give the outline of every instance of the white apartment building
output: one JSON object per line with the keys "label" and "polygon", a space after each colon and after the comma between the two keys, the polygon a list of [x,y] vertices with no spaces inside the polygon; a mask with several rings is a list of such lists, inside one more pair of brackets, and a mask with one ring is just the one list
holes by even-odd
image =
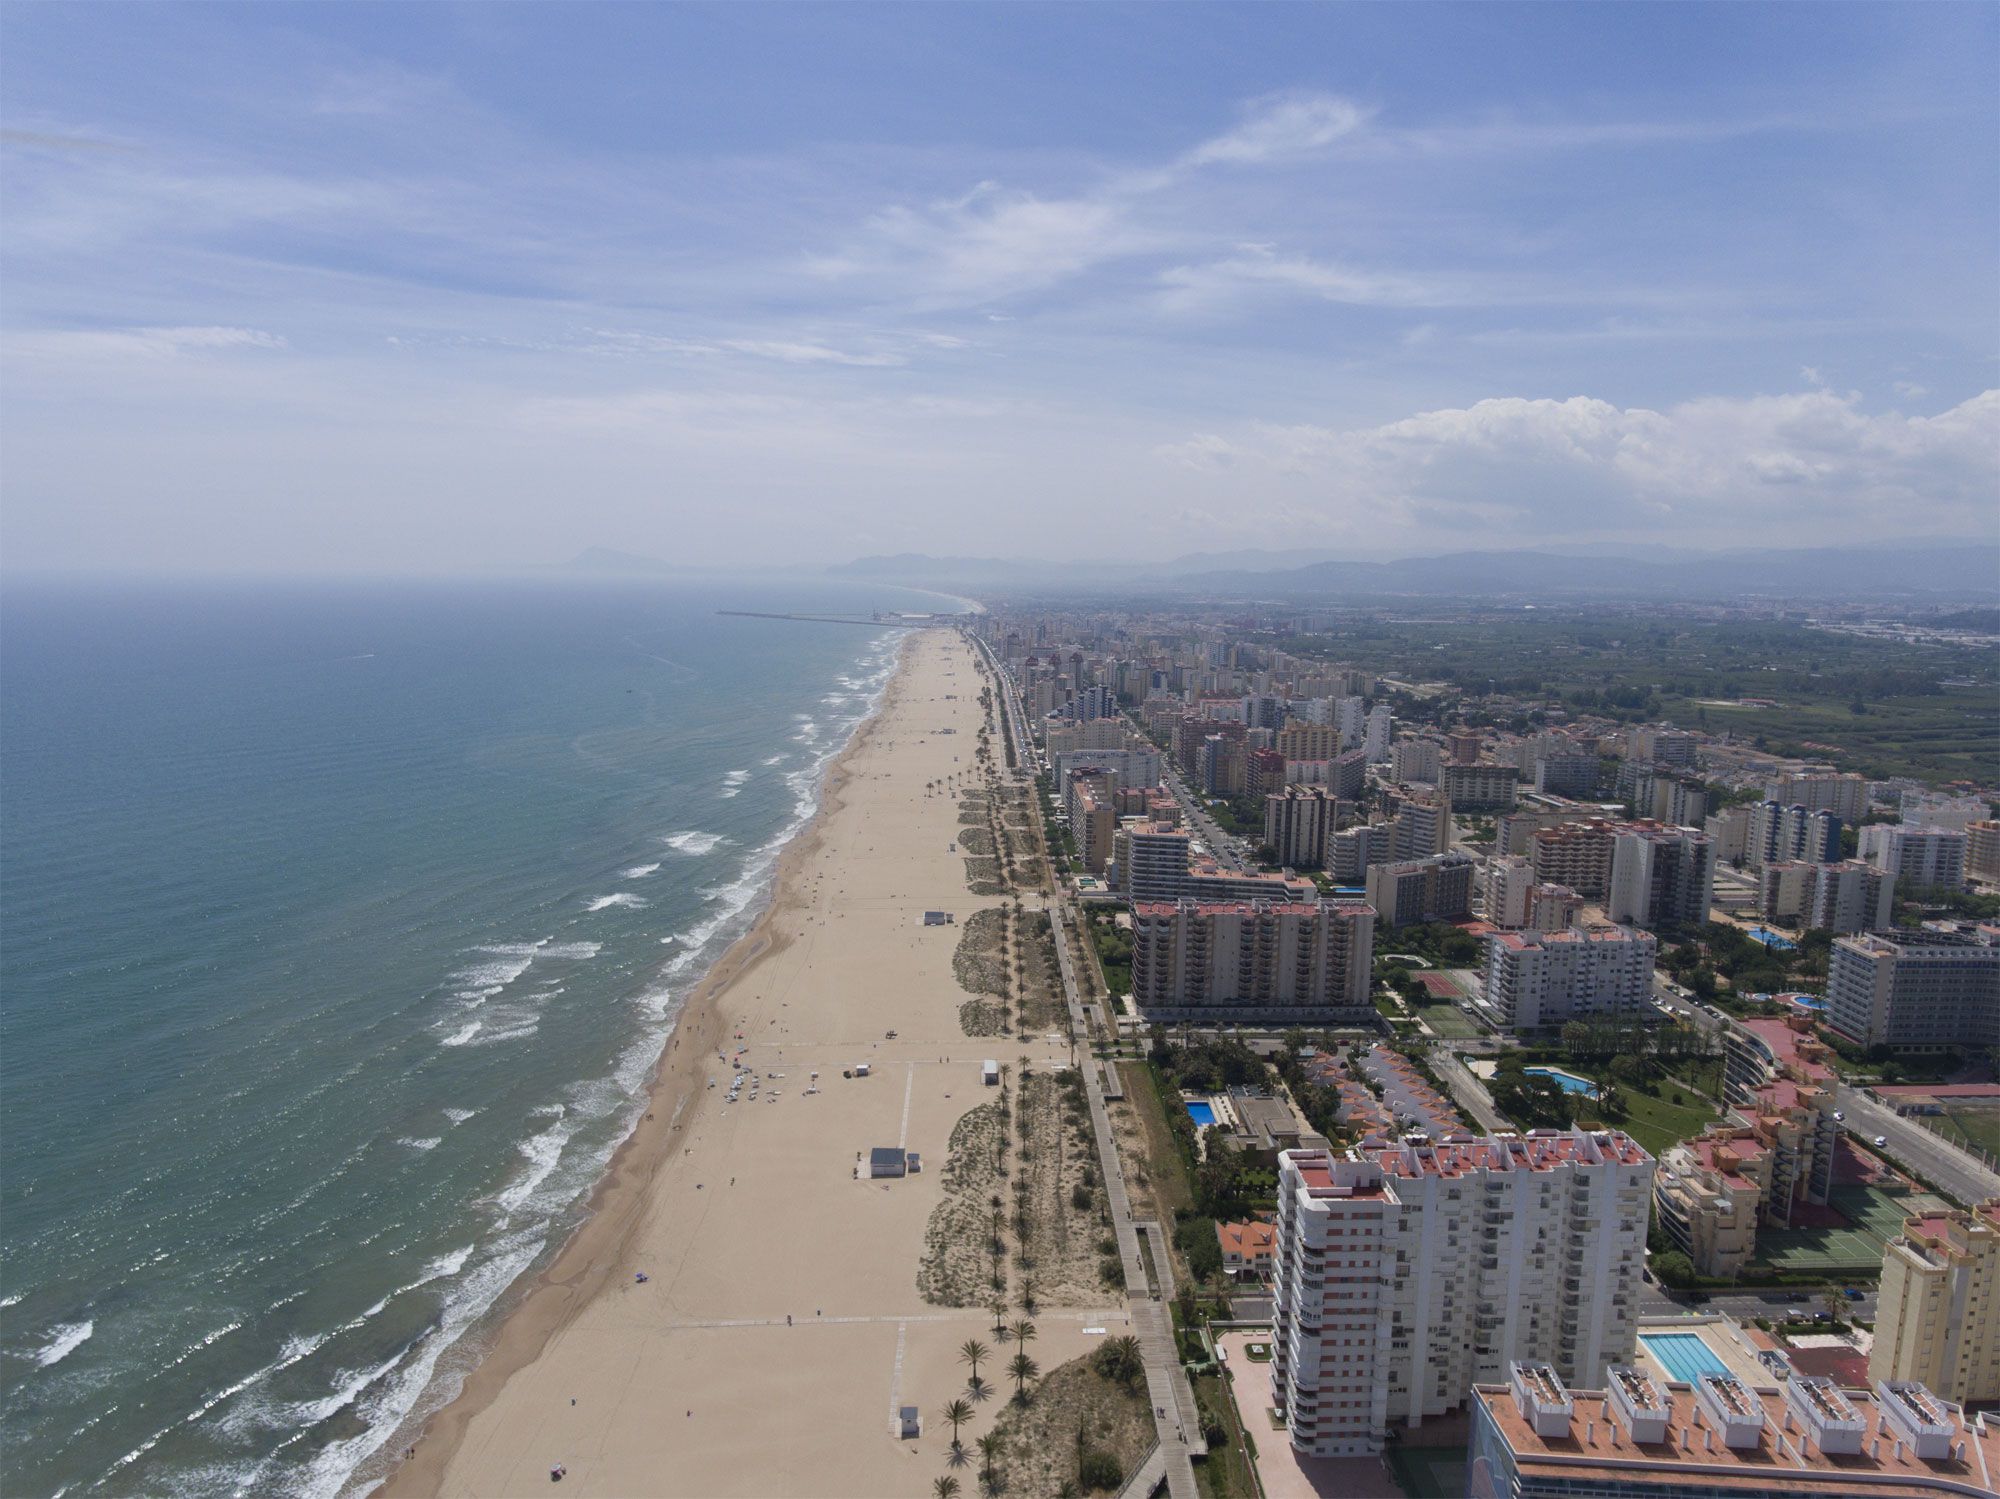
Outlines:
{"label": "white apartment building", "polygon": [[1483,873],[1482,895],[1485,920],[1495,926],[1511,930],[1529,926],[1529,900],[1536,881],[1532,864],[1525,856],[1500,855],[1488,860]]}
{"label": "white apartment building", "polygon": [[1919,789],[1903,789],[1899,799],[1899,808],[1903,825],[1964,830],[1974,821],[1987,819],[1992,815],[1990,807],[1984,798],[1976,796],[1959,796]]}
{"label": "white apartment building", "polygon": [[1858,843],[1859,856],[1884,871],[1893,881],[1916,888],[1958,890],[1964,887],[1969,833],[1962,829],[1912,827],[1896,824],[1874,824],[1860,829]]}
{"label": "white apartment building", "polygon": [[1613,921],[1651,928],[1674,924],[1700,925],[1709,919],[1714,873],[1711,846],[1705,834],[1690,829],[1643,823],[1618,824],[1613,843],[1606,912]]}
{"label": "white apartment building", "polygon": [[1191,859],[1191,837],[1185,829],[1161,822],[1138,822],[1119,827],[1114,836],[1114,858],[1117,870],[1116,888],[1134,902],[1178,899],[1187,883]]}
{"label": "white apartment building", "polygon": [[1622,1132],[1575,1130],[1422,1142],[1422,1137],[1339,1156],[1325,1150],[1281,1152],[1274,1295],[1273,1401],[1285,1415],[1293,1446],[1310,1457],[1379,1454],[1392,1421],[1416,1425],[1464,1406],[1474,1384],[1503,1378],[1512,1360],[1549,1364],[1567,1381],[1599,1384],[1607,1367],[1631,1360],[1654,1159]]}
{"label": "white apartment building", "polygon": [[1405,739],[1393,744],[1391,752],[1391,774],[1395,781],[1435,784],[1439,778],[1442,760],[1441,746],[1435,741],[1428,739]]}
{"label": "white apartment building", "polygon": [[1743,862],[1754,869],[1775,861],[1830,862],[1839,858],[1841,821],[1832,812],[1812,810],[1802,805],[1787,805],[1767,800],[1748,807]]}
{"label": "white apartment building", "polygon": [[1559,1026],[1573,1019],[1611,1015],[1641,1015],[1648,1012],[1657,942],[1651,934],[1613,925],[1553,932],[1511,931],[1495,933],[1489,938],[1484,983],[1485,1004],[1500,1025],[1516,1031]]}
{"label": "white apartment building", "polygon": [[2000,927],[1988,926],[1961,931],[1918,929],[1838,938],[1830,950],[1827,989],[1827,1020],[1837,1032],[1863,1046],[1886,1045],[1897,1051],[1938,1052],[2000,1044]]}
{"label": "white apartment building", "polygon": [[1367,713],[1365,699],[1359,696],[1348,696],[1335,699],[1333,703],[1333,723],[1340,733],[1343,745],[1351,747],[1362,744],[1366,736]]}
{"label": "white apartment building", "polygon": [[1368,763],[1379,763],[1388,759],[1393,735],[1393,723],[1391,711],[1387,704],[1379,704],[1367,713],[1362,741]]}

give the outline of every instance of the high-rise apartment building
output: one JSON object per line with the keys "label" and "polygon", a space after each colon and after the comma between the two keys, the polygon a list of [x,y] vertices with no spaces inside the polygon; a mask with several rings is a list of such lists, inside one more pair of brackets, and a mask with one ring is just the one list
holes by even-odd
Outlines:
{"label": "high-rise apartment building", "polygon": [[1968,821],[1965,828],[1966,842],[1965,868],[1968,875],[1989,880],[2000,880],[2000,819],[1979,819]]}
{"label": "high-rise apartment building", "polygon": [[1362,741],[1368,763],[1379,763],[1388,760],[1393,736],[1393,721],[1390,707],[1386,704],[1378,704],[1367,713]]}
{"label": "high-rise apartment building", "polygon": [[1367,785],[1368,757],[1364,750],[1357,748],[1341,753],[1333,759],[1329,766],[1329,783],[1335,796],[1344,801],[1354,802],[1360,799]]}
{"label": "high-rise apartment building", "polygon": [[1654,929],[1674,925],[1698,925],[1708,921],[1714,873],[1711,846],[1705,834],[1691,829],[1646,823],[1619,824],[1613,842],[1607,913],[1613,921]]}
{"label": "high-rise apartment building", "polygon": [[1638,1016],[1648,1014],[1657,940],[1650,934],[1613,925],[1553,932],[1511,931],[1497,932],[1488,938],[1484,982],[1484,1003],[1505,1029],[1518,1031],[1560,1026],[1571,1020],[1607,1016]]}
{"label": "high-rise apartment building", "polygon": [[1374,911],[1364,903],[1352,901],[1262,901],[1204,902],[1186,898],[1171,902],[1144,902],[1133,905],[1133,997],[1142,1012],[1155,1017],[1182,1014],[1269,1016],[1309,1011],[1333,1021],[1363,1019],[1373,1014],[1371,1000]]}
{"label": "high-rise apartment building", "polygon": [[1114,835],[1114,855],[1117,871],[1116,888],[1132,902],[1174,900],[1181,896],[1190,870],[1191,836],[1185,829],[1168,823],[1142,822],[1120,827]]}
{"label": "high-rise apartment building", "polygon": [[1841,856],[1841,819],[1830,811],[1810,809],[1800,804],[1787,805],[1769,800],[1749,806],[1743,862],[1753,869],[1778,861],[1833,862]]}
{"label": "high-rise apartment building", "polygon": [[2000,1044],[2000,927],[1990,926],[1954,931],[1920,929],[1840,937],[1833,944],[1829,957],[1826,998],[1828,1023],[1843,1036],[1862,1046],[1885,1045],[1900,1052],[1938,1052]]}
{"label": "high-rise apartment building", "polygon": [[1280,793],[1268,795],[1265,800],[1264,844],[1272,850],[1278,863],[1293,869],[1317,869],[1325,867],[1329,851],[1328,842],[1334,829],[1338,799],[1322,786],[1289,786]]}
{"label": "high-rise apartment building", "polygon": [[1857,823],[1866,812],[1869,798],[1866,778],[1854,773],[1811,772],[1780,775],[1766,786],[1766,799],[1788,805],[1802,805],[1813,811],[1829,811],[1849,824]]}
{"label": "high-rise apartment building", "polygon": [[1510,810],[1517,802],[1519,790],[1519,771],[1513,766],[1481,763],[1477,764],[1446,764],[1440,770],[1440,789],[1456,814]]}
{"label": "high-rise apartment building", "polygon": [[1696,765],[1699,740],[1694,734],[1665,727],[1641,726],[1628,731],[1626,756],[1633,761],[1689,769]]}
{"label": "high-rise apartment building", "polygon": [[1518,929],[1528,926],[1529,899],[1536,882],[1532,865],[1526,857],[1500,855],[1487,860],[1482,883],[1484,919],[1494,926],[1506,929]]}
{"label": "high-rise apartment building", "polygon": [[1442,761],[1441,747],[1433,740],[1417,738],[1398,741],[1391,747],[1391,776],[1397,782],[1418,782],[1434,785],[1439,779]]}
{"label": "high-rise apartment building", "polygon": [[1589,899],[1601,897],[1608,887],[1618,825],[1605,820],[1564,822],[1535,831],[1529,838],[1529,857],[1538,881],[1562,884]]}
{"label": "high-rise apartment building", "polygon": [[1474,860],[1464,853],[1449,853],[1433,857],[1373,865],[1367,871],[1365,883],[1367,898],[1386,928],[1418,922],[1462,920],[1470,915]]}
{"label": "high-rise apartment building", "polygon": [[1346,696],[1333,700],[1333,723],[1340,733],[1343,744],[1350,747],[1363,744],[1366,736],[1366,723],[1367,709],[1365,699],[1359,696]]}
{"label": "high-rise apartment building", "polygon": [[1963,888],[1967,861],[1969,834],[1965,829],[1919,828],[1893,824],[1875,824],[1860,829],[1857,848],[1862,858],[1882,869],[1895,883],[1914,889],[1939,889],[1955,891]]}
{"label": "high-rise apartment building", "polygon": [[1886,1246],[1868,1374],[1873,1380],[1918,1381],[1945,1398],[1962,1403],[2000,1401],[2000,1198],[1969,1212],[1952,1210],[1905,1219],[1902,1233]]}
{"label": "high-rise apartment building", "polygon": [[1277,732],[1275,748],[1289,760],[1331,760],[1340,753],[1341,737],[1338,727],[1328,724],[1295,721],[1288,723]]}
{"label": "high-rise apartment building", "polygon": [[1472,765],[1478,761],[1482,745],[1482,737],[1479,731],[1460,724],[1445,733],[1445,755],[1447,764]]}
{"label": "high-rise apartment building", "polygon": [[1602,764],[1597,755],[1592,751],[1550,753],[1539,756],[1533,762],[1533,784],[1535,790],[1544,794],[1587,799],[1597,795],[1602,772]]}
{"label": "high-rise apartment building", "polygon": [[1892,923],[1894,883],[1883,871],[1856,859],[1837,863],[1770,862],[1759,871],[1759,907],[1765,920],[1844,934],[1887,929]]}
{"label": "high-rise apartment building", "polygon": [[1475,1382],[1503,1377],[1513,1360],[1544,1362],[1568,1378],[1594,1382],[1633,1355],[1653,1159],[1623,1132],[1577,1130],[1428,1141],[1422,1137],[1339,1155],[1294,1149],[1280,1154],[1271,1392],[1297,1450],[1312,1457],[1379,1453],[1393,1421],[1416,1425],[1464,1405]]}

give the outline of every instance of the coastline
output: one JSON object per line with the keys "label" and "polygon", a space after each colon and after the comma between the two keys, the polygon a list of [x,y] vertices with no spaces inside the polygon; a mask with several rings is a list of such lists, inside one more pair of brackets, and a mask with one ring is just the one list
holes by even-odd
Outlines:
{"label": "coastline", "polygon": [[730,989],[791,942],[774,924],[817,842],[823,825],[841,804],[850,762],[862,752],[903,683],[919,632],[911,631],[900,645],[894,670],[868,714],[858,722],[822,775],[815,809],[777,856],[763,907],[748,930],[722,952],[689,992],[647,1081],[645,1110],[611,1157],[585,1200],[584,1217],[552,1260],[532,1276],[451,1398],[427,1416],[414,1434],[399,1430],[387,1445],[412,1454],[393,1458],[385,1474],[357,1470],[343,1492],[393,1499],[440,1493],[447,1470],[474,1418],[490,1407],[512,1377],[539,1357],[555,1333],[605,1290],[614,1271],[624,1262],[643,1207],[676,1139],[691,1131],[706,1106],[700,1081],[703,1061],[723,1040],[726,1023],[722,1008]]}

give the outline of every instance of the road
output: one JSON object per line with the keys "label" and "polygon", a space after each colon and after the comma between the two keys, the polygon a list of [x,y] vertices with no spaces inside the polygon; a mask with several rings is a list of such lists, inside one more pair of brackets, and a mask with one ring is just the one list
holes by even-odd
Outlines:
{"label": "road", "polygon": [[1905,1165],[1967,1207],[2000,1197],[2000,1176],[1974,1157],[1943,1140],[1916,1122],[1899,1116],[1855,1088],[1840,1085],[1836,1089],[1836,1103],[1846,1116],[1845,1125],[1852,1132],[1871,1142],[1876,1136],[1887,1138],[1886,1153],[1899,1163]]}
{"label": "road", "polygon": [[1189,829],[1208,845],[1210,853],[1218,863],[1233,871],[1241,872],[1246,869],[1245,860],[1237,853],[1233,838],[1224,832],[1208,813],[1204,800],[1196,794],[1171,762],[1162,757],[1163,778],[1182,806]]}
{"label": "road", "polygon": [[[1641,1315],[1651,1317],[1680,1315],[1686,1313],[1719,1314],[1746,1321],[1758,1317],[1779,1320],[1789,1317],[1809,1318],[1826,1309],[1822,1291],[1714,1292],[1669,1292],[1654,1283],[1643,1286],[1639,1309]],[[1865,1292],[1860,1300],[1843,1299],[1844,1315],[1873,1323],[1878,1301],[1874,1289],[1856,1286]]]}
{"label": "road", "polygon": [[[1156,1290],[1150,1280],[1140,1248],[1140,1228],[1135,1224],[1097,1067],[1081,1067],[1104,1183],[1128,1293],[1128,1310],[1141,1351],[1158,1446],[1132,1489],[1152,1487],[1152,1472],[1162,1472],[1171,1499],[1199,1499],[1191,1458],[1206,1453],[1198,1409],[1179,1357],[1164,1296],[1171,1296],[1171,1286]],[[1086,1042],[1089,1032],[1071,956],[1067,910],[1052,874],[1046,903],[1073,1036]],[[1017,753],[1025,767],[1034,751],[1025,734],[1017,694],[991,650],[980,640],[980,648],[993,669],[1000,699],[1016,735]],[[1165,1251],[1163,1238],[1155,1253]]]}

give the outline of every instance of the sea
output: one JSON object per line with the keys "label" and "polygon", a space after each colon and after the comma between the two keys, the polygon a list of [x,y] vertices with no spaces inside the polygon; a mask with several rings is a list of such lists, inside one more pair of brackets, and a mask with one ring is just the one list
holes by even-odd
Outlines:
{"label": "sea", "polygon": [[9,1495],[337,1495],[367,1488],[399,1430],[453,1393],[523,1275],[551,1257],[641,1106],[642,1090],[689,988],[761,909],[781,846],[812,816],[826,766],[876,703],[900,637],[887,627],[726,617],[718,609],[850,614],[962,607],[906,589],[764,578],[733,582],[18,583],[0,590],[0,1474]]}

